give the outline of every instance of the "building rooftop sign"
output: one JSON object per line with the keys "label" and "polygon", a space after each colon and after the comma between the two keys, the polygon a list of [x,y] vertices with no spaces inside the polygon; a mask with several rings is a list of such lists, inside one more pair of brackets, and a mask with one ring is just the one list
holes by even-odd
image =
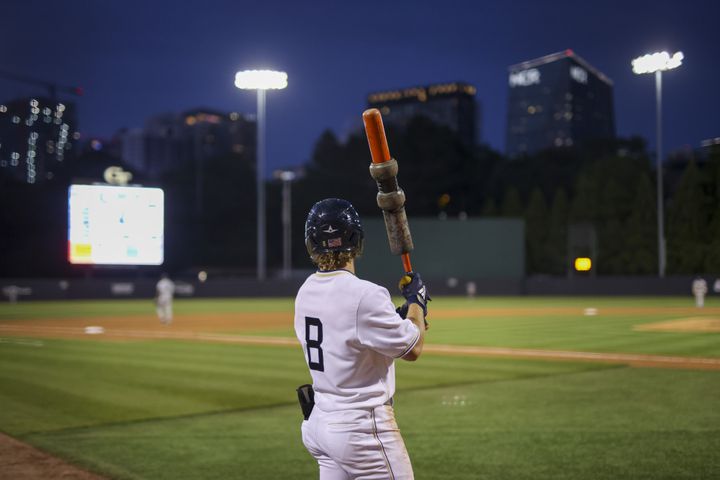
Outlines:
{"label": "building rooftop sign", "polygon": [[[525,71],[553,62],[566,58],[571,58],[585,69],[591,72],[601,80],[609,85],[613,85],[612,80],[604,74],[591,65],[579,55],[575,54],[573,50],[567,48],[567,50],[551,54],[541,57],[516,64],[509,67],[511,75],[516,72]],[[571,72],[572,78],[581,83],[587,83],[580,80],[581,72]],[[587,72],[585,72],[585,80],[587,80]]]}
{"label": "building rooftop sign", "polygon": [[427,101],[430,97],[438,97],[460,93],[473,96],[476,94],[476,88],[471,85],[455,82],[456,83],[436,84],[427,86],[413,87],[403,89],[377,92],[372,93],[368,95],[368,102],[372,104],[393,101],[409,99],[417,100],[423,102]]}

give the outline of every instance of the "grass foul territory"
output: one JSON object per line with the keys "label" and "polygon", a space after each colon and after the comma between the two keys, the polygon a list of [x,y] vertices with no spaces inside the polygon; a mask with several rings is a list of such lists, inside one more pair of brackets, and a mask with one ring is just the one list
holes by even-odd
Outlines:
{"label": "grass foul territory", "polygon": [[[696,309],[689,298],[439,298],[431,303],[426,354],[416,363],[397,362],[396,416],[412,458],[416,479],[711,479],[720,471],[720,333],[706,327],[720,320],[720,300],[711,297],[703,309]],[[309,380],[301,349],[292,336],[292,300],[178,300],[173,325],[159,324],[150,301],[92,302],[43,302],[0,305],[0,431],[82,469],[112,479],[305,479],[317,477],[317,467],[300,440],[301,415],[294,389]],[[0,479],[5,464],[18,468],[0,440]],[[61,478],[57,466],[46,478]]]}

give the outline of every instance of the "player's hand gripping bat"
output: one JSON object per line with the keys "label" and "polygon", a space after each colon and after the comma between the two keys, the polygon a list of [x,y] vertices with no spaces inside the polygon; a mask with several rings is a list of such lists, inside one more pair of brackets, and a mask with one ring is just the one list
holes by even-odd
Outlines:
{"label": "player's hand gripping bat", "polygon": [[377,204],[382,209],[391,252],[395,255],[401,255],[405,275],[400,282],[400,289],[411,282],[413,273],[410,255],[414,247],[404,206],[405,202],[405,194],[397,182],[398,165],[397,161],[391,157],[386,137],[381,115],[378,109],[372,108],[363,112],[363,120],[371,154],[372,162],[369,168],[371,175],[378,185]]}

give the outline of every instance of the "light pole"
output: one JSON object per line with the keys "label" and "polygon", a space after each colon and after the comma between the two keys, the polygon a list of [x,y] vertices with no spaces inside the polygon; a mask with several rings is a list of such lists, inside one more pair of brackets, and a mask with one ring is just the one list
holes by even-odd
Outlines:
{"label": "light pole", "polygon": [[663,195],[662,164],[663,159],[662,144],[662,71],[674,69],[680,66],[684,57],[683,52],[677,52],[672,55],[664,51],[645,55],[632,60],[632,69],[635,74],[644,74],[655,73],[656,85],[656,111],[657,171],[657,212],[658,234],[658,266],[660,279],[665,276],[666,262],[666,254],[664,230]]}
{"label": "light pole", "polygon": [[292,252],[291,235],[291,194],[292,182],[299,176],[296,172],[288,170],[278,170],[274,172],[274,176],[282,181],[282,215],[283,237],[283,262],[282,277],[287,280],[291,275]]}
{"label": "light pole", "polygon": [[266,96],[265,91],[269,89],[283,89],[287,87],[287,76],[285,72],[266,70],[245,70],[236,73],[235,86],[240,89],[257,90],[257,147],[256,176],[257,198],[257,280],[264,280],[266,276],[266,267],[265,212],[266,208],[264,182],[265,158],[265,114]]}

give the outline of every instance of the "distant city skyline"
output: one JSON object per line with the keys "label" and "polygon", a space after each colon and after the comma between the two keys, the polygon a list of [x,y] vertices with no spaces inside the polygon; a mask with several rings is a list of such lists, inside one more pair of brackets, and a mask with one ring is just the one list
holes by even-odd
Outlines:
{"label": "distant city skyline", "polygon": [[[407,86],[462,81],[476,87],[483,118],[482,141],[504,152],[508,92],[507,69],[512,64],[570,48],[614,80],[617,135],[640,135],[648,140],[650,150],[654,150],[654,88],[652,76],[634,76],[629,62],[638,55],[659,50],[684,51],[684,66],[664,76],[665,152],[670,152],[686,145],[697,148],[702,140],[720,136],[720,90],[715,86],[720,70],[716,62],[720,33],[714,24],[720,9],[713,1],[680,2],[618,1],[579,3],[562,0],[551,2],[515,1],[503,6],[481,5],[476,2],[369,2],[360,7],[325,1],[302,4],[274,1],[248,8],[231,1],[207,1],[201,10],[166,1],[149,2],[132,1],[93,3],[75,1],[59,4],[36,1],[8,3],[0,23],[0,52],[5,70],[62,84],[84,87],[84,96],[76,99],[80,131],[86,136],[111,137],[118,129],[142,127],[148,118],[167,112],[179,112],[198,107],[255,114],[255,94],[236,90],[232,83],[236,70],[255,67],[275,68],[289,72],[289,88],[268,95],[268,170],[307,161],[321,132],[329,128],[342,137],[358,126],[368,93]],[[0,78],[0,101],[43,93],[40,89]]]}

